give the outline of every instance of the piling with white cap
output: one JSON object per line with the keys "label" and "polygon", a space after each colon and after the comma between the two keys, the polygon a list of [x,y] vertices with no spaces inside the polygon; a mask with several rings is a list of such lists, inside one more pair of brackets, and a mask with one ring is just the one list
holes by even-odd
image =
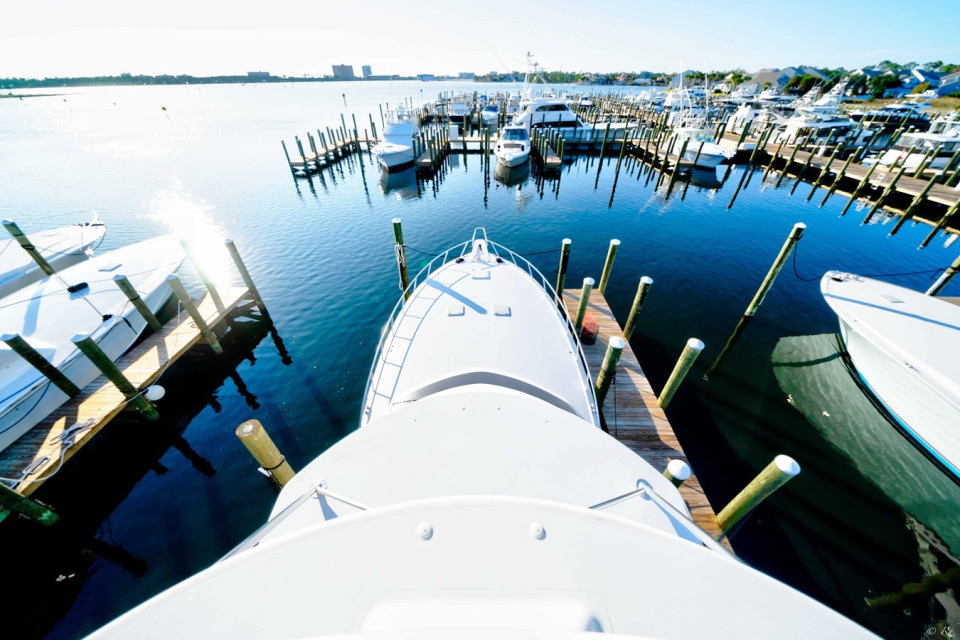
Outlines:
{"label": "piling with white cap", "polygon": [[691,474],[691,469],[688,463],[679,459],[674,459],[669,462],[662,475],[669,480],[674,486],[679,487]]}
{"label": "piling with white cap", "polygon": [[596,381],[595,390],[598,406],[602,407],[607,393],[615,375],[617,366],[623,350],[626,345],[626,341],[620,337],[611,338],[607,348],[601,368]]}
{"label": "piling with white cap", "polygon": [[779,455],[765,468],[732,500],[720,511],[716,518],[718,526],[725,532],[760,503],[788,481],[800,473],[801,469],[799,464],[792,458],[786,455]]}
{"label": "piling with white cap", "polygon": [[632,307],[622,333],[624,339],[629,340],[631,337],[636,325],[646,297],[650,287],[653,283],[653,279],[647,276],[643,276],[640,281]]}
{"label": "piling with white cap", "polygon": [[575,319],[575,329],[578,335],[581,331],[589,300],[595,282],[593,278],[588,277],[583,279],[583,285]]}
{"label": "piling with white cap", "polygon": [[664,408],[668,405],[677,389],[699,355],[705,347],[704,343],[696,338],[691,338],[687,342],[681,355],[677,362],[660,395],[657,400],[658,407]]}
{"label": "piling with white cap", "polygon": [[610,242],[608,251],[599,284],[597,288],[600,294],[604,294],[607,286],[615,257],[620,244],[620,239],[612,239]]}
{"label": "piling with white cap", "polygon": [[562,299],[563,293],[563,288],[567,271],[572,241],[570,238],[563,238],[562,243],[560,261],[556,289],[557,296]]}

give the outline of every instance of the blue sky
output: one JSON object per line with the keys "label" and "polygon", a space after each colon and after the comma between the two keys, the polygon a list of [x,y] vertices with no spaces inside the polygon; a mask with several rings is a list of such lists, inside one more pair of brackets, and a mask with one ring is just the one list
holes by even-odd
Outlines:
{"label": "blue sky", "polygon": [[0,0],[0,78],[131,73],[231,74],[260,69],[283,75],[330,74],[332,64],[372,65],[374,74],[454,73],[523,70],[525,51],[532,51],[544,69],[576,71],[679,71],[681,67],[717,69],[779,67],[795,64],[851,68],[889,59],[900,62],[941,60],[960,63],[960,0],[807,0],[752,2],[741,0],[703,1],[554,0],[547,2],[458,2],[454,0],[369,0],[280,0],[273,2],[246,0],[166,0],[150,3],[110,0],[31,0]]}

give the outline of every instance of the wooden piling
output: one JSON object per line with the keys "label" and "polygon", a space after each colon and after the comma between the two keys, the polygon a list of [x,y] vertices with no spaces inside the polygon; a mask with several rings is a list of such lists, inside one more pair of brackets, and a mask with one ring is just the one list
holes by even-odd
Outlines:
{"label": "wooden piling", "polygon": [[400,286],[404,293],[405,300],[409,298],[409,281],[403,236],[401,222],[401,218],[393,218],[392,222],[395,238],[395,249],[400,278]]}
{"label": "wooden piling", "polygon": [[671,400],[677,389],[704,348],[704,343],[696,338],[691,338],[687,342],[681,355],[657,399],[657,404],[662,408],[666,408]]}
{"label": "wooden piling", "polygon": [[581,294],[577,310],[575,322],[575,330],[579,336],[581,330],[586,312],[588,307],[589,299],[591,293],[595,282],[593,278],[587,277],[583,281]]}
{"label": "wooden piling", "polygon": [[819,206],[822,208],[829,198],[835,191],[843,178],[846,171],[856,154],[856,153],[849,155],[839,173],[837,173],[833,182],[824,197]]}
{"label": "wooden piling", "polygon": [[841,147],[842,146],[838,143],[835,147],[830,157],[825,165],[821,168],[817,178],[813,185],[811,190],[807,198],[808,202],[819,187],[823,178],[828,174],[829,170]]}
{"label": "wooden piling", "polygon": [[607,286],[612,268],[620,243],[620,239],[612,239],[609,244],[608,252],[605,261],[600,281],[598,287],[598,291],[603,295]]}
{"label": "wooden piling", "polygon": [[285,141],[281,140],[282,147],[291,172],[295,174],[295,170],[293,164],[291,160],[286,146]]}
{"label": "wooden piling", "polygon": [[629,340],[631,337],[639,318],[644,303],[649,291],[650,287],[653,283],[653,279],[647,276],[643,276],[640,281],[635,298],[632,305],[631,310],[626,323],[624,327],[622,335],[624,339]]}
{"label": "wooden piling", "polygon": [[16,333],[8,333],[0,336],[0,339],[22,358],[41,373],[64,393],[71,397],[80,394],[80,389],[55,366],[34,349],[26,340]]}
{"label": "wooden piling", "polygon": [[936,296],[959,271],[960,273],[960,255],[954,261],[936,281],[925,293],[925,295]]}
{"label": "wooden piling", "polygon": [[[11,512],[18,513],[42,525],[47,526],[56,525],[60,517],[53,510],[29,498],[21,495],[0,481],[0,505]],[[0,521],[4,520],[6,515],[0,515]]]}
{"label": "wooden piling", "polygon": [[216,336],[199,311],[187,292],[179,279],[174,273],[165,278],[165,280],[171,288],[196,325],[198,329],[210,345],[211,349],[217,354],[221,354],[223,350]]}
{"label": "wooden piling", "polygon": [[143,396],[123,374],[110,358],[102,351],[97,343],[87,334],[80,333],[73,336],[72,341],[75,345],[118,390],[149,420],[156,420],[160,417],[158,412],[152,403]]}
{"label": "wooden piling", "polygon": [[294,477],[295,473],[290,465],[279,451],[267,432],[259,421],[255,419],[244,421],[236,430],[236,435],[258,463],[263,471],[268,472],[271,477],[281,488]]}
{"label": "wooden piling", "polygon": [[731,527],[775,491],[791,479],[800,473],[800,465],[787,455],[779,455],[765,468],[732,500],[723,508],[717,516],[717,524],[724,532],[728,532]]}
{"label": "wooden piling", "polygon": [[144,319],[149,327],[154,331],[158,331],[162,329],[162,325],[142,299],[132,284],[125,275],[117,274],[112,278],[118,287],[124,294]]}
{"label": "wooden piling", "polygon": [[602,408],[604,401],[614,377],[619,360],[626,343],[625,339],[618,337],[612,337],[609,342],[606,353],[599,373],[595,385],[595,391],[598,407]]}
{"label": "wooden piling", "polygon": [[14,221],[10,220],[3,220],[2,223],[4,227],[16,241],[30,256],[47,276],[52,275],[56,272],[51,265],[42,257],[37,249]]}
{"label": "wooden piling", "polygon": [[760,287],[743,315],[747,316],[753,316],[759,308],[797,242],[802,238],[803,231],[807,226],[803,223],[796,223],[788,237],[784,243],[776,259],[770,268]]}
{"label": "wooden piling", "polygon": [[[181,240],[180,243],[187,257],[189,258],[202,282],[208,291],[215,306],[219,310],[224,310],[224,304],[216,288],[206,271],[198,261],[190,248],[189,243],[185,240]],[[311,146],[314,146],[312,140],[311,135]]]}
{"label": "wooden piling", "polygon": [[235,245],[234,241],[230,239],[225,239],[225,245],[232,258],[237,269],[242,279],[256,303],[262,315],[267,322],[272,324],[272,320],[260,294]]}
{"label": "wooden piling", "polygon": [[571,238],[564,238],[562,241],[560,260],[556,288],[556,293],[559,299],[562,299],[564,283],[569,261],[569,258],[572,242]]}
{"label": "wooden piling", "polygon": [[787,174],[790,168],[801,145],[796,143],[796,139],[795,142],[794,147],[789,158],[784,166],[782,171],[775,184],[775,188],[779,187],[782,181]]}
{"label": "wooden piling", "polygon": [[867,172],[852,193],[850,199],[840,213],[841,216],[845,215],[849,208],[857,199],[864,188],[869,184],[869,180],[879,163],[874,163]]}
{"label": "wooden piling", "polygon": [[926,197],[931,189],[937,181],[937,177],[935,174],[928,182],[920,193],[916,195],[902,215],[900,219],[891,231],[889,235],[895,235],[906,221],[911,218],[916,208]]}

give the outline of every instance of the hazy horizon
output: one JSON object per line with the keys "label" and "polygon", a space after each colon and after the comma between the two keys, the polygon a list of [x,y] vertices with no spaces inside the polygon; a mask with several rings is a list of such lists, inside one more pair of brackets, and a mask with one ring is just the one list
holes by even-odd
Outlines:
{"label": "hazy horizon", "polygon": [[598,73],[651,71],[677,73],[682,68],[716,70],[741,68],[747,71],[794,65],[856,68],[889,59],[898,62],[960,62],[960,40],[955,35],[960,19],[960,3],[955,0],[917,0],[909,4],[889,0],[807,1],[802,6],[774,3],[763,6],[741,0],[722,3],[690,0],[680,9],[659,3],[605,0],[587,5],[566,0],[512,6],[509,15],[481,5],[424,0],[413,10],[396,2],[343,0],[335,5],[290,0],[277,9],[247,0],[200,2],[173,0],[161,5],[134,6],[114,0],[92,0],[78,5],[39,0],[3,8],[4,24],[14,27],[0,37],[0,77],[42,78],[132,74],[242,75],[252,70],[293,77],[330,75],[332,64],[351,64],[359,77],[362,65],[370,65],[374,75],[399,75],[507,72],[525,69],[524,53],[531,50],[542,69]]}

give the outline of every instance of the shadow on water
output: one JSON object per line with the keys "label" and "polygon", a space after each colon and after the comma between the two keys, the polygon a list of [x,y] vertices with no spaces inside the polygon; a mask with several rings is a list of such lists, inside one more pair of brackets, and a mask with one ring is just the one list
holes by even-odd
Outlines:
{"label": "shadow on water", "polygon": [[[180,456],[199,477],[214,478],[220,470],[193,446],[187,427],[197,414],[209,407],[218,410],[217,393],[231,381],[249,408],[259,407],[257,396],[250,392],[237,370],[239,364],[253,357],[253,349],[269,334],[284,363],[290,359],[276,330],[257,320],[235,317],[221,339],[225,352],[218,357],[205,347],[198,347],[170,366],[158,381],[166,390],[165,398],[157,403],[161,419],[150,424],[133,412],[122,412],[62,469],[36,492],[35,498],[53,507],[62,518],[56,526],[45,528],[22,519],[10,518],[0,526],[0,544],[6,549],[16,549],[19,561],[8,562],[5,572],[9,578],[15,576],[16,588],[5,589],[5,610],[21,612],[18,616],[7,618],[4,631],[15,637],[41,637],[47,634],[73,606],[86,581],[101,571],[105,563],[120,568],[136,581],[164,567],[153,566],[113,538],[113,514],[146,475],[164,476],[170,472],[170,462],[162,460],[168,455]],[[235,543],[235,533],[225,528],[208,531],[223,548]],[[182,540],[176,521],[166,520],[164,535],[173,540]],[[182,565],[176,572],[188,575],[195,569]],[[213,491],[209,500],[216,511],[217,491]],[[220,516],[227,510],[220,505]],[[216,517],[210,522],[225,521]]]}

